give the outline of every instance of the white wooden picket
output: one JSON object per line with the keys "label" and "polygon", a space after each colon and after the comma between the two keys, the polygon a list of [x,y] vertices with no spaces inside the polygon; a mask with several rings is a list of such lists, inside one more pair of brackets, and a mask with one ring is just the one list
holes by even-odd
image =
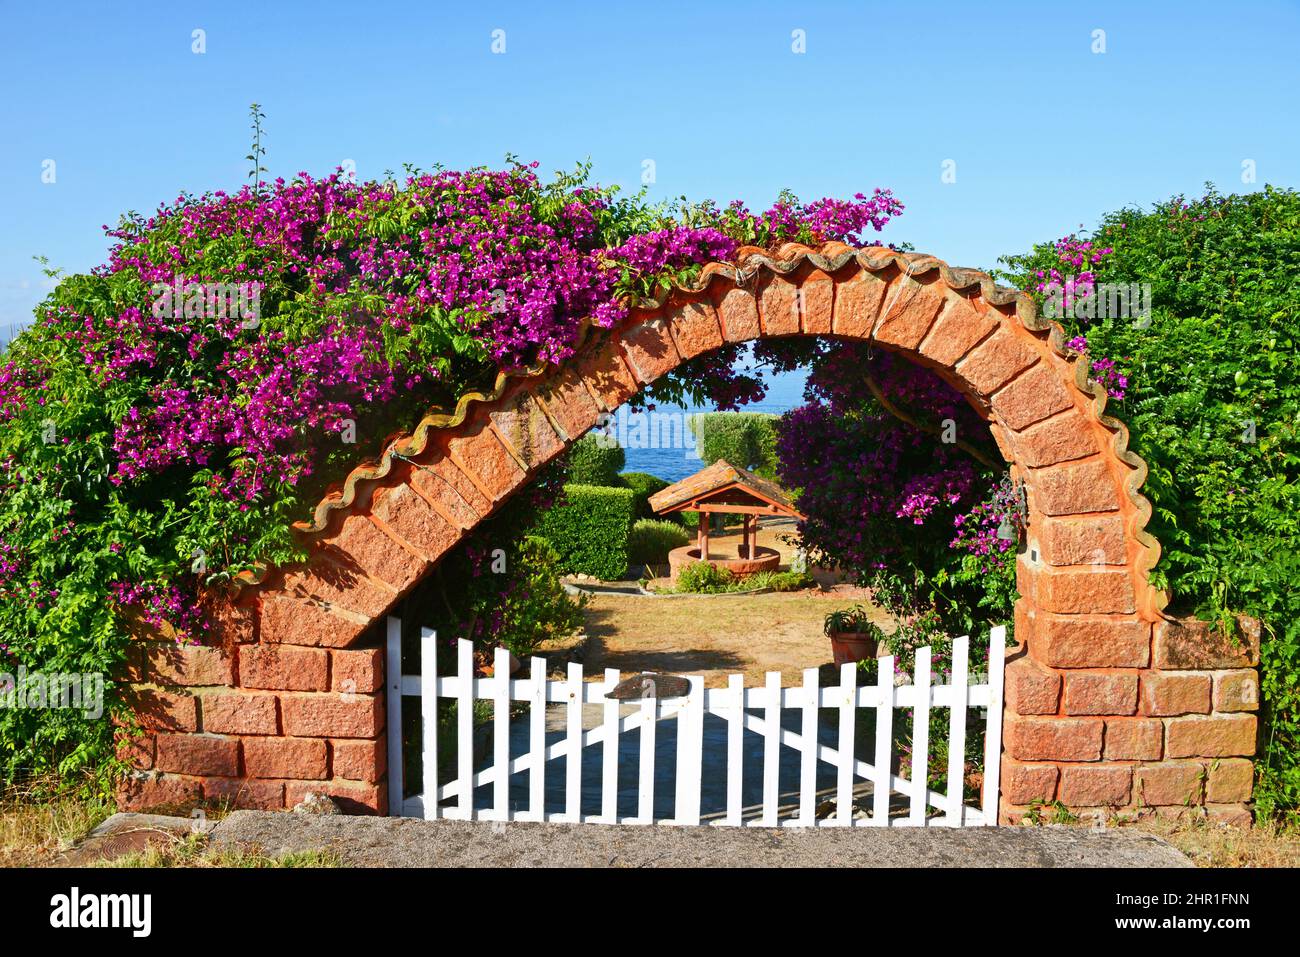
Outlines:
{"label": "white wooden picket", "polygon": [[[456,675],[438,675],[438,641],[431,629],[421,632],[421,674],[402,674],[400,621],[389,619],[387,651],[389,814],[460,819],[694,825],[702,823],[701,790],[706,747],[713,748],[711,768],[725,765],[725,807],[703,824],[730,826],[996,826],[999,782],[1005,627],[990,629],[989,675],[983,683],[969,684],[969,638],[954,640],[950,683],[933,683],[930,648],[918,649],[911,684],[893,684],[894,658],[881,658],[878,681],[860,686],[855,665],[842,665],[838,684],[821,687],[817,669],[805,670],[801,686],[782,687],[779,673],[768,673],[763,687],[746,687],[742,675],[730,675],[725,688],[705,689],[702,677],[690,676],[687,695],[625,702],[607,696],[621,680],[618,670],[605,670],[602,680],[585,682],[581,664],[570,663],[564,679],[548,679],[545,660],[534,658],[512,678],[508,653],[497,650],[492,677],[476,677],[470,642],[456,643]],[[979,808],[963,800],[964,759],[971,709],[986,709],[983,798]],[[402,699],[420,698],[422,776],[420,795],[404,798]],[[656,815],[655,770],[657,728],[669,718],[676,721],[676,757],[671,816]],[[436,725],[439,703],[455,700],[456,777],[440,782]],[[639,741],[634,814],[619,814],[619,744],[629,732]],[[912,713],[912,765],[909,779],[891,772],[896,709]],[[474,701],[492,703],[491,766],[475,769]],[[944,792],[928,788],[928,740],[942,732],[949,742]],[[798,790],[781,805],[780,759],[783,746],[799,751]],[[871,709],[875,722],[872,762],[858,759],[857,722],[859,709]],[[562,810],[547,809],[547,762],[564,757]],[[761,761],[761,801],[750,807],[742,807],[745,759]],[[596,813],[583,813],[583,760],[591,761],[600,793]],[[838,712],[838,734],[833,747],[818,740],[820,709]],[[725,744],[705,744],[705,715],[725,721]],[[854,789],[859,780],[871,783],[870,813],[855,812]],[[563,732],[546,731],[547,706],[564,704]],[[526,799],[511,803],[511,777],[527,771]],[[819,795],[816,772],[823,762],[835,770],[834,784]],[[512,725],[525,731],[526,752],[511,756]],[[800,712],[799,731],[781,726],[782,709]],[[936,728],[929,717],[933,708],[948,710],[947,728]],[[761,736],[762,750],[744,750],[745,731]],[[835,813],[818,815],[819,802],[835,796]],[[592,723],[585,705],[599,705],[599,719]],[[907,804],[891,814],[891,794]]]}

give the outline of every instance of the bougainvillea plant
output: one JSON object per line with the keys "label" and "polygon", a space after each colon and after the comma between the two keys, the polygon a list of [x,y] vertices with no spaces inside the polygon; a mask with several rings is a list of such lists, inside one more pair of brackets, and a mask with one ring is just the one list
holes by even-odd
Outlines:
{"label": "bougainvillea plant", "polygon": [[[106,232],[113,243],[104,266],[63,278],[0,359],[0,669],[115,673],[124,654],[124,618],[140,618],[187,641],[202,639],[205,618],[198,594],[259,563],[286,564],[303,555],[289,528],[334,480],[424,413],[492,380],[498,371],[561,362],[574,352],[583,322],[608,327],[623,318],[632,297],[652,294],[666,282],[690,280],[706,261],[731,258],[741,243],[773,248],[786,241],[858,243],[903,209],[888,192],[803,204],[788,195],[758,215],[739,204],[658,205],[589,183],[585,166],[543,182],[532,166],[512,162],[504,169],[409,171],[405,180],[357,183],[340,174],[252,183],[237,192],[179,196],[148,217],[131,214]],[[3,775],[56,768],[68,772],[104,763],[110,735],[69,712],[2,709],[0,715]],[[763,394],[760,382],[733,371],[734,350],[725,350],[679,369],[659,385],[661,395],[705,397],[727,408]]]}
{"label": "bougainvillea plant", "polygon": [[990,622],[1008,622],[1014,592],[1013,539],[997,538],[996,530],[1011,510],[1003,470],[991,464],[996,461],[987,426],[960,393],[929,370],[858,343],[826,343],[795,354],[784,344],[763,344],[763,355],[780,368],[802,361],[811,365],[805,404],[784,416],[777,425],[779,474],[784,485],[797,491],[799,507],[807,517],[801,528],[803,543],[815,559],[851,572],[874,592],[877,601],[901,619],[932,622],[935,637],[975,632]]}

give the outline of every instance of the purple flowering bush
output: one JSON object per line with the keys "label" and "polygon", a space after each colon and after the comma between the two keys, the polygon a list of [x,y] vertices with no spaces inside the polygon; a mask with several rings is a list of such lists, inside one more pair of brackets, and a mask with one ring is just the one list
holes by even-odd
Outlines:
{"label": "purple flowering bush", "polygon": [[[106,233],[113,242],[106,263],[84,275],[58,276],[59,283],[0,359],[0,670],[116,671],[123,657],[128,616],[192,642],[204,636],[203,592],[260,563],[285,564],[303,556],[290,530],[330,486],[431,407],[450,405],[468,389],[489,386],[498,371],[562,362],[574,353],[584,321],[607,328],[625,317],[630,299],[693,277],[706,261],[731,258],[740,244],[858,242],[902,210],[888,192],[803,204],[785,193],[771,209],[755,215],[740,204],[658,205],[588,183],[585,167],[543,182],[533,166],[512,162],[506,169],[410,171],[404,181],[353,182],[338,174],[254,184],[232,193],[183,194],[148,217],[130,213]],[[108,766],[108,721],[92,725],[72,711],[4,709],[0,711],[1,774]],[[733,371],[734,349],[688,363],[656,385],[658,396],[705,398],[727,408],[761,395],[761,382]]]}
{"label": "purple flowering bush", "polygon": [[[853,343],[840,343],[813,352],[805,405],[787,414],[777,425],[777,453],[781,482],[798,493],[798,505],[807,517],[800,530],[813,559],[840,567],[874,590],[878,601],[903,620],[933,620],[935,638],[975,632],[983,625],[1008,621],[1014,592],[1013,541],[996,538],[996,529],[1010,509],[1000,469],[986,463],[996,461],[987,427],[959,393],[933,373],[893,355]],[[944,441],[945,423],[951,423],[950,435],[964,437],[964,446]]]}

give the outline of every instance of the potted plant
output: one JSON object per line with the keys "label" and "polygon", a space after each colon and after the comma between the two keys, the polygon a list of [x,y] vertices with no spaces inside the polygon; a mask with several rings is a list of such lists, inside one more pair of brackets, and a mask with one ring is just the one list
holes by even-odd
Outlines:
{"label": "potted plant", "polygon": [[834,663],[840,665],[875,657],[883,634],[869,618],[867,610],[861,605],[856,605],[849,609],[834,611],[824,618],[824,633],[830,638]]}

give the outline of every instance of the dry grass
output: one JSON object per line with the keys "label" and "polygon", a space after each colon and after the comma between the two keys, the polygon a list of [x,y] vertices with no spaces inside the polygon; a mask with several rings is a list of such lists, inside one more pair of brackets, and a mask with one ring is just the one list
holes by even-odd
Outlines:
{"label": "dry grass", "polygon": [[1199,867],[1226,868],[1300,868],[1300,831],[1283,829],[1267,824],[1244,828],[1215,823],[1202,819],[1175,820],[1148,818],[1129,825],[1160,836],[1183,852]]}
{"label": "dry grass", "polygon": [[206,836],[195,834],[114,859],[101,862],[97,866],[136,868],[330,868],[343,866],[342,858],[333,850],[315,850],[270,856],[255,850],[217,850],[210,847]]}
{"label": "dry grass", "polygon": [[8,796],[0,806],[0,867],[29,867],[46,865],[58,854],[65,850],[117,810],[110,802],[103,800],[89,800],[65,796],[36,800],[21,796]]}
{"label": "dry grass", "polygon": [[[819,667],[831,662],[831,647],[821,628],[825,614],[850,605],[857,599],[811,591],[744,596],[675,597],[655,598],[601,594],[594,596],[585,611],[589,642],[585,658],[588,675],[599,676],[604,668],[615,668],[627,673],[649,671],[704,675],[708,687],[725,687],[727,674],[744,673],[750,684],[762,683],[766,671],[780,671],[785,683],[799,683],[804,669]],[[877,619],[889,631],[893,621],[881,610]]]}
{"label": "dry grass", "polygon": [[[76,865],[98,854],[99,850],[83,850],[81,859],[64,858],[65,853],[117,810],[111,801],[55,793],[45,789],[28,793],[10,793],[0,804],[0,867],[17,868]],[[238,852],[210,849],[206,835],[196,833],[178,837],[150,829],[152,843],[145,849],[117,855],[91,862],[91,866],[140,867],[219,867],[242,868],[297,867],[336,867],[342,864],[341,858],[333,851],[317,851],[273,857],[256,851]],[[221,817],[221,809],[213,809],[208,815],[209,821]]]}

